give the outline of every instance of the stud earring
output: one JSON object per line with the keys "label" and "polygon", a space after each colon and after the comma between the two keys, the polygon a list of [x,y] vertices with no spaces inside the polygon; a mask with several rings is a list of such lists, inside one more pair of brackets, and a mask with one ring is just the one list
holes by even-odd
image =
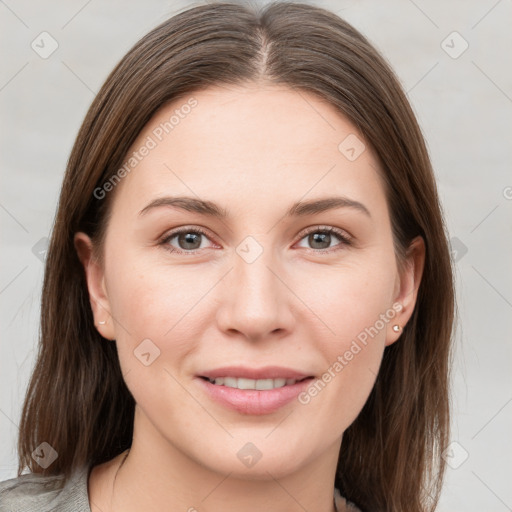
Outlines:
{"label": "stud earring", "polygon": [[106,323],[105,319],[104,321],[99,321],[98,324],[101,325],[105,325]]}
{"label": "stud earring", "polygon": [[395,324],[394,326],[393,324],[393,331],[396,332],[400,332],[401,328],[400,325]]}

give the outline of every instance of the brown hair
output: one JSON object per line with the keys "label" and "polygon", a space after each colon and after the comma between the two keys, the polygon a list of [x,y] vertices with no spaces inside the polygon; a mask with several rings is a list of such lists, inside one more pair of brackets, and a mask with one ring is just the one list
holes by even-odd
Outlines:
{"label": "brown hair", "polygon": [[[100,248],[107,225],[113,193],[98,201],[93,190],[104,185],[121,166],[129,148],[154,113],[166,103],[212,85],[258,82],[285,84],[299,91],[307,91],[335,106],[371,144],[382,165],[398,263],[402,262],[412,238],[421,235],[426,243],[426,260],[415,309],[399,340],[386,348],[375,385],[359,416],[344,433],[335,482],[344,496],[364,510],[417,512],[435,509],[440,493],[445,465],[441,456],[449,436],[449,377],[451,340],[455,306],[452,267],[444,223],[431,164],[420,129],[400,84],[384,59],[358,31],[330,11],[302,3],[273,3],[259,10],[249,5],[219,2],[192,7],[168,19],[137,42],[110,74],[86,115],[69,158],[47,255],[42,297],[39,353],[22,410],[19,440],[19,475],[27,465],[32,472],[69,475],[76,467],[101,464],[132,445],[134,400],[123,380],[114,343],[106,342],[95,328],[83,268],[74,249],[73,236],[78,231],[86,231]],[[30,454],[44,440],[58,452],[58,458],[45,470],[35,463]]]}

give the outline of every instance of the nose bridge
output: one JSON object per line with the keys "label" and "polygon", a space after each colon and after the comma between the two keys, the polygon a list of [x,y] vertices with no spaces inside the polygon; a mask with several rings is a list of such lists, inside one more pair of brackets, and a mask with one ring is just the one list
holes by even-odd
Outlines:
{"label": "nose bridge", "polygon": [[237,248],[237,256],[234,263],[235,271],[233,276],[234,284],[238,298],[237,302],[241,309],[247,309],[246,313],[255,316],[264,314],[268,315],[270,311],[275,311],[279,292],[279,283],[271,269],[276,264],[272,257],[272,251],[270,247],[265,247],[252,237],[247,237]]}
{"label": "nose bridge", "polygon": [[224,291],[219,319],[224,330],[234,329],[251,338],[259,338],[270,334],[277,329],[288,329],[291,314],[287,306],[286,287],[275,274],[279,275],[278,264],[270,247],[265,247],[253,237],[248,237],[239,244],[233,257],[233,269],[227,282]]}

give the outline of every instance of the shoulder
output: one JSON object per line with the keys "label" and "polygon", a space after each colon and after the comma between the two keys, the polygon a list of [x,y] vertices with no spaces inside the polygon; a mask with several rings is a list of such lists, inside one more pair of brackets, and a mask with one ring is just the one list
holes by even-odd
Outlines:
{"label": "shoulder", "polygon": [[40,474],[31,473],[0,482],[0,512],[90,512],[87,488],[88,468],[83,468],[74,472],[65,483],[63,475],[44,476]]}
{"label": "shoulder", "polygon": [[339,489],[335,488],[334,496],[335,498],[335,503],[337,512],[362,512],[356,505],[351,502],[346,500],[340,493]]}

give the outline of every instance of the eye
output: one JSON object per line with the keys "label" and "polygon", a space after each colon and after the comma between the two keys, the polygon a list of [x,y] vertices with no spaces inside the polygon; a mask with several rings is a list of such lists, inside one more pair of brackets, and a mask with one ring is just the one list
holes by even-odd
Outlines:
{"label": "eye", "polygon": [[[202,239],[208,238],[205,231],[197,227],[191,228],[184,227],[176,230],[166,235],[160,243],[167,250],[173,253],[185,254],[189,253],[193,254],[197,250],[204,248],[203,241]],[[177,249],[171,242],[175,238],[178,245]]]}
{"label": "eye", "polygon": [[[307,230],[301,239],[301,241],[307,238],[307,242],[313,245],[311,248],[305,248],[316,253],[329,253],[340,250],[345,246],[351,246],[351,239],[345,232],[340,229],[329,226],[313,226]],[[200,228],[196,227],[186,227],[177,229],[164,236],[160,243],[167,250],[173,253],[184,254],[192,254],[201,249],[206,248],[203,244],[204,239],[209,239],[207,232]],[[340,242],[332,248],[331,243],[336,237]],[[177,247],[170,242],[176,239]]]}
{"label": "eye", "polygon": [[[307,243],[311,244],[312,248],[306,247],[306,248],[315,252],[325,253],[329,253],[343,249],[344,246],[351,246],[351,241],[350,236],[340,229],[329,226],[315,226],[308,229],[301,240],[306,239]],[[336,238],[342,242],[335,245],[333,250],[331,247],[331,242]],[[323,250],[325,249],[331,249],[329,250]]]}

